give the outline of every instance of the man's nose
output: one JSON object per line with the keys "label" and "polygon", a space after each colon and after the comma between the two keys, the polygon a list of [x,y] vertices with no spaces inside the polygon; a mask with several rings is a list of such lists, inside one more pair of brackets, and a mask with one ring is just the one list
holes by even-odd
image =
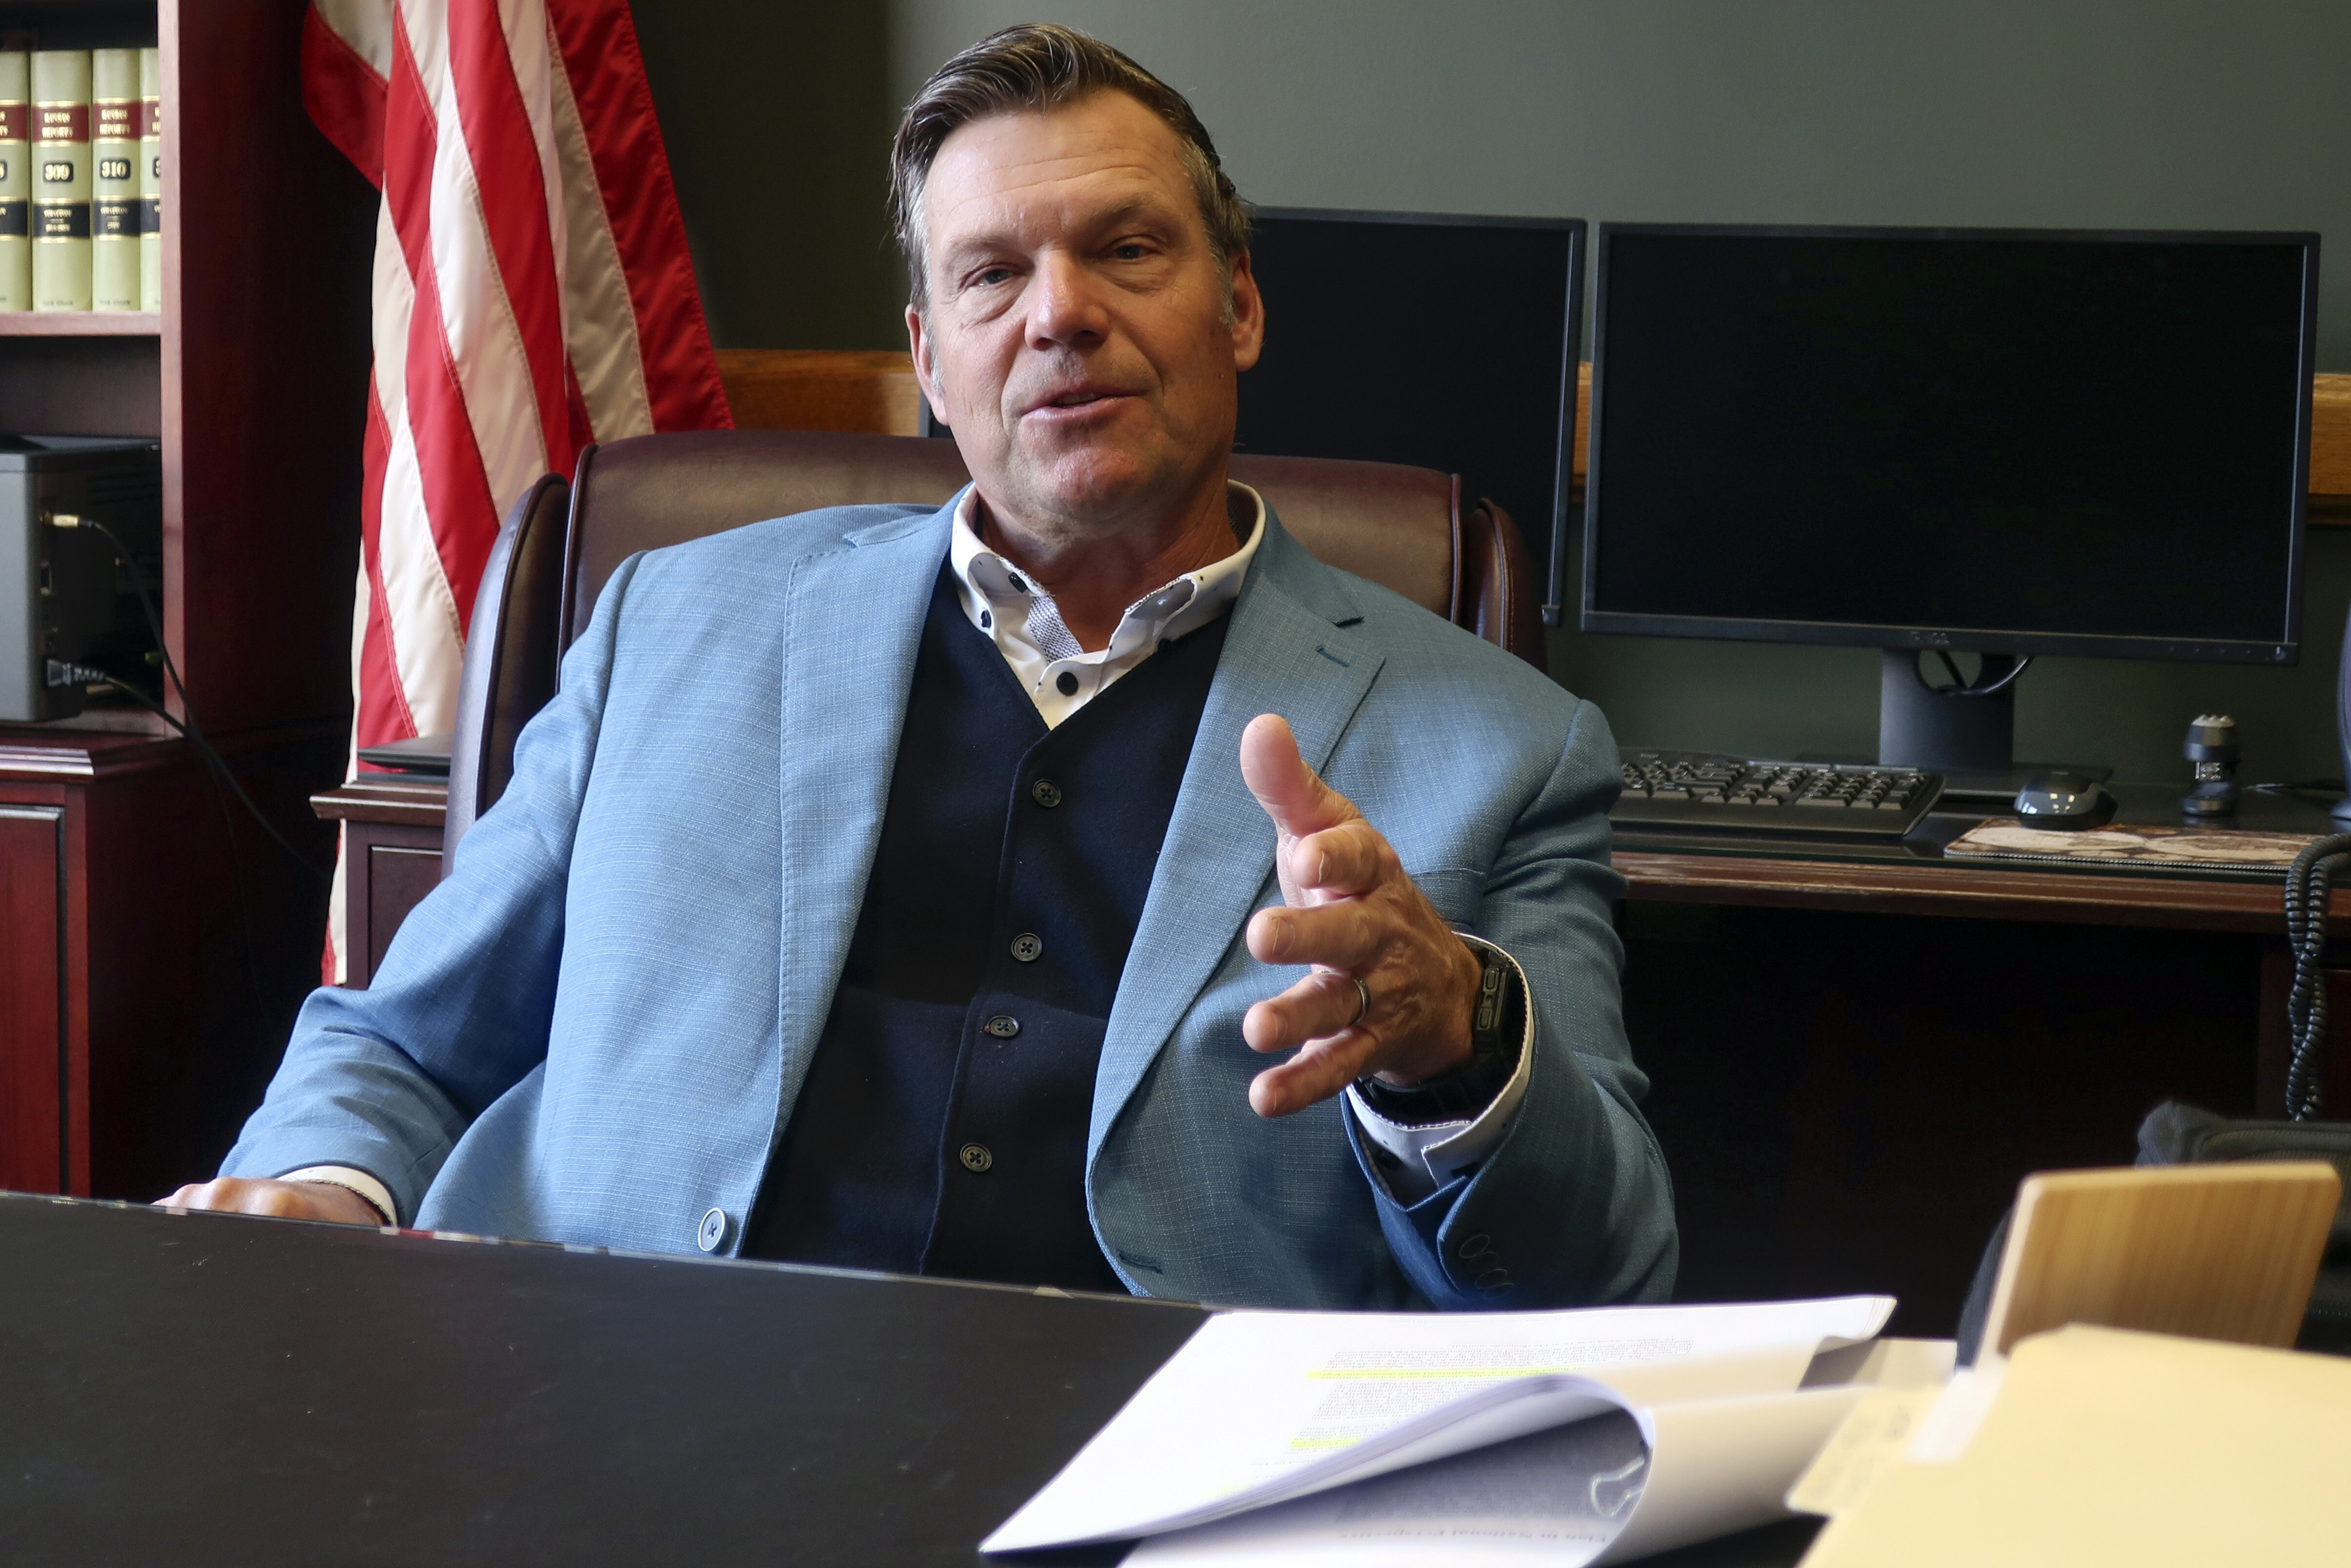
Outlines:
{"label": "man's nose", "polygon": [[1108,334],[1108,313],[1096,290],[1096,281],[1077,258],[1054,251],[1041,260],[1034,277],[1028,321],[1032,347],[1090,347]]}

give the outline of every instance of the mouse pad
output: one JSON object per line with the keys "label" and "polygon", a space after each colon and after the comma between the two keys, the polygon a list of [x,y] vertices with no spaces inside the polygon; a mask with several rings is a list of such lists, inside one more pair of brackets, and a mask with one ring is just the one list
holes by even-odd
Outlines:
{"label": "mouse pad", "polygon": [[2016,818],[1987,820],[1945,847],[1945,854],[1955,857],[2065,862],[2129,862],[2152,870],[2169,868],[2283,873],[2297,855],[2314,841],[2314,835],[2214,829],[2198,826],[2116,825],[2087,831],[2057,831],[2026,826]]}

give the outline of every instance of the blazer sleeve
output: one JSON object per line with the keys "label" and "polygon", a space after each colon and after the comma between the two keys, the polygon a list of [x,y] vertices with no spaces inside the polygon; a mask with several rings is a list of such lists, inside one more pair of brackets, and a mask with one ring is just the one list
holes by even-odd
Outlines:
{"label": "blazer sleeve", "polygon": [[1378,1174],[1355,1119],[1345,1117],[1350,1140],[1373,1188],[1390,1249],[1413,1285],[1437,1307],[1485,1309],[1552,1307],[1666,1299],[1678,1263],[1671,1186],[1662,1154],[1637,1104],[1647,1081],[1633,1063],[1623,1024],[1620,987],[1623,955],[1611,914],[1624,883],[1609,864],[1607,810],[1620,787],[1615,743],[1598,708],[1580,702],[1552,774],[1516,822],[1489,878],[1476,933],[1516,957],[1527,979],[1534,1029],[1526,1092],[1499,1144],[1481,1164],[1413,1203],[1398,1202]]}
{"label": "blazer sleeve", "polygon": [[413,1218],[443,1163],[475,1117],[545,1060],[562,951],[566,895],[572,845],[592,767],[626,593],[641,557],[632,557],[614,573],[588,630],[563,659],[559,693],[517,737],[513,778],[500,800],[465,837],[452,871],[405,919],[368,989],[321,987],[304,1002],[277,1075],[221,1168],[221,1175],[267,1178],[312,1166],[342,1166],[372,1175],[392,1194],[402,1223]]}

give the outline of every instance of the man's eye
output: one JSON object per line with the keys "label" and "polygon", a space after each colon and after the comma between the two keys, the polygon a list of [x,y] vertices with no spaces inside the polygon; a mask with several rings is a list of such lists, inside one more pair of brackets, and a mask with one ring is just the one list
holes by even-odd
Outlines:
{"label": "man's eye", "polygon": [[974,283],[978,286],[992,286],[1008,280],[1012,275],[1009,267],[998,267],[986,269],[975,277]]}
{"label": "man's eye", "polygon": [[1117,259],[1127,260],[1141,260],[1147,255],[1147,247],[1139,242],[1130,242],[1115,247],[1113,254]]}

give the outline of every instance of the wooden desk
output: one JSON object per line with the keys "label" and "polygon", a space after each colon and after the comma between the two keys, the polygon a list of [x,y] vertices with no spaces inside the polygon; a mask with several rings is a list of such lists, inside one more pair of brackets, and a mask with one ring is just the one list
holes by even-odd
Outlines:
{"label": "wooden desk", "polygon": [[[1623,838],[1614,857],[1627,879],[1625,1014],[1636,1060],[1653,1079],[1646,1108],[1673,1170],[1684,1243],[1680,1296],[1697,1300],[1889,1290],[1905,1300],[1897,1333],[1949,1334],[1978,1253],[2020,1177],[2035,1168],[2128,1163],[2136,1123],[2158,1099],[2182,1097],[2229,1115],[2276,1115],[2283,1097],[2287,965],[2279,881],[1959,862],[1940,853],[1968,820],[1936,818],[1920,841],[1889,848]],[[316,809],[347,824],[356,870],[344,938],[360,984],[400,919],[438,874],[438,784],[371,780],[315,797]],[[2351,1113],[2351,973],[2330,975],[2329,1105]],[[2325,831],[2324,810],[2303,801],[2250,801],[2244,825]],[[2127,816],[2161,821],[2177,792],[2125,789]],[[2351,932],[2351,894],[2336,893],[2334,917]]]}
{"label": "wooden desk", "polygon": [[[1957,812],[1931,819],[1926,831],[1901,846],[1854,846],[1828,841],[1744,843],[1651,834],[1620,835],[1614,857],[1633,903],[1785,909],[1828,913],[2164,928],[2262,936],[2260,990],[2246,1005],[2258,1010],[2259,1049],[2252,1091],[2256,1105],[2273,1106],[2282,1100],[2288,1040],[2284,1008],[2293,968],[2283,940],[2282,885],[2277,877],[2166,874],[2092,866],[2078,870],[1947,858],[1940,850],[1978,818]],[[366,985],[402,919],[439,881],[446,783],[426,777],[371,774],[311,799],[318,815],[344,823],[351,876],[340,942],[351,986]],[[2331,1033],[2324,1077],[2330,1105],[2351,1112],[2351,967],[2328,969]],[[2294,797],[2249,797],[2240,814],[2244,828],[2321,833],[2334,830],[2323,805]],[[2176,790],[2122,785],[2123,821],[2176,821]],[[2330,899],[2330,925],[2351,936],[2351,888],[2336,887]]]}

